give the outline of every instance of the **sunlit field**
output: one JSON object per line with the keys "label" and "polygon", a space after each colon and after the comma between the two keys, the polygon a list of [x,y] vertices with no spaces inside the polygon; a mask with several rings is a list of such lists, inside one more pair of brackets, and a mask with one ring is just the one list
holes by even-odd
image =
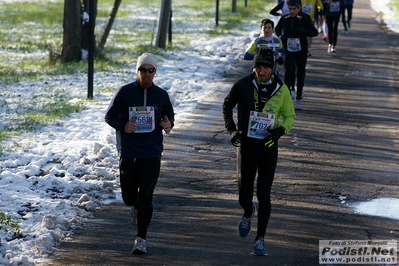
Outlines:
{"label": "sunlit field", "polygon": [[[2,87],[0,94],[0,141],[23,132],[36,130],[50,123],[55,123],[70,113],[82,110],[86,104],[94,104],[86,102],[86,91],[81,89],[87,82],[87,62],[83,61],[75,63],[62,64],[58,61],[50,60],[50,54],[60,54],[62,49],[63,27],[63,0],[27,1],[16,1],[0,0],[0,83]],[[195,51],[191,44],[193,40],[209,39],[234,34],[247,34],[244,28],[246,24],[260,21],[276,3],[272,1],[248,0],[245,7],[245,1],[237,1],[236,12],[232,12],[232,1],[220,1],[218,25],[216,25],[216,4],[214,0],[191,1],[173,1],[172,12],[172,42],[168,42],[166,49],[155,48],[160,7],[161,1],[122,1],[112,28],[104,48],[96,59],[94,65],[95,75],[108,79],[95,79],[95,94],[108,93],[114,91],[119,84],[130,79],[131,68],[139,54],[149,52],[163,56],[181,51]],[[95,32],[97,43],[101,38],[115,0],[98,1],[98,11]]]}

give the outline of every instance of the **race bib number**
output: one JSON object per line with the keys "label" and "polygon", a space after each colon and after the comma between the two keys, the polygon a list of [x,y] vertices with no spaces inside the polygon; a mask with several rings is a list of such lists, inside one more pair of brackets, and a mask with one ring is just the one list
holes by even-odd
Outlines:
{"label": "race bib number", "polygon": [[261,43],[260,45],[259,43],[257,48],[268,48],[274,51],[279,49],[280,45],[279,43]]}
{"label": "race bib number", "polygon": [[138,125],[137,129],[136,129],[135,133],[145,133],[153,131],[155,128],[155,116],[154,107],[129,107],[129,120],[131,120]]}
{"label": "race bib number", "polygon": [[311,4],[304,4],[302,8],[304,13],[309,14],[313,13],[312,12],[313,5]]}
{"label": "race bib number", "polygon": [[340,10],[340,2],[338,1],[336,2],[331,2],[330,5],[330,12],[339,12]]}
{"label": "race bib number", "polygon": [[251,110],[249,119],[248,132],[247,136],[252,138],[263,139],[269,136],[271,134],[267,131],[271,129],[272,129],[274,124],[274,114],[266,114],[254,111],[252,111]]}
{"label": "race bib number", "polygon": [[301,48],[300,39],[298,38],[288,38],[287,41],[287,50],[290,52],[297,52],[301,50]]}

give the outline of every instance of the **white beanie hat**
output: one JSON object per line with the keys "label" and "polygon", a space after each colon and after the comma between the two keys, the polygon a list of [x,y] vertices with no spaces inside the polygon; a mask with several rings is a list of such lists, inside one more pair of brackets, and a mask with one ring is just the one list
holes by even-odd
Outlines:
{"label": "white beanie hat", "polygon": [[155,68],[157,68],[157,61],[154,55],[150,53],[143,53],[142,55],[138,57],[136,68],[137,71],[141,66],[145,64],[149,64],[153,66]]}

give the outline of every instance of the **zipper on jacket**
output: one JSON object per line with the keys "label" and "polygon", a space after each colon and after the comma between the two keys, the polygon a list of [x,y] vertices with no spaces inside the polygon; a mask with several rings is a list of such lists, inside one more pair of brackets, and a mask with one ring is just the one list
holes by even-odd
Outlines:
{"label": "zipper on jacket", "polygon": [[[254,110],[258,111],[258,110],[259,106],[259,92],[258,94],[259,89],[257,85],[257,83],[255,79],[252,81],[255,87],[254,88],[254,95],[255,103],[254,101],[255,108]],[[276,82],[276,87],[270,95],[268,100],[266,101],[265,105],[266,107],[267,102],[276,94],[282,85],[283,84],[279,84],[279,82]],[[271,75],[273,75],[272,78],[274,78],[274,74]],[[259,110],[259,111],[263,111],[264,110]]]}

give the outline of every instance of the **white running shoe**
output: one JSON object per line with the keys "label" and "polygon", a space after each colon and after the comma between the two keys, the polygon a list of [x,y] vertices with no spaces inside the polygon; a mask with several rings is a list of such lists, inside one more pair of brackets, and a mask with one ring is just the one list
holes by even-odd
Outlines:
{"label": "white running shoe", "polygon": [[327,52],[330,53],[332,52],[332,45],[330,44],[329,43]]}
{"label": "white running shoe", "polygon": [[331,53],[336,53],[336,50],[334,46],[331,46]]}
{"label": "white running shoe", "polygon": [[146,245],[146,240],[143,239],[139,237],[137,237],[134,242],[134,246],[132,252],[134,254],[147,254]]}
{"label": "white running shoe", "polygon": [[296,96],[296,91],[295,90],[291,90],[291,96],[292,100],[295,100]]}
{"label": "white running shoe", "polygon": [[294,106],[295,110],[301,110],[302,109],[301,102],[298,100],[297,99]]}

